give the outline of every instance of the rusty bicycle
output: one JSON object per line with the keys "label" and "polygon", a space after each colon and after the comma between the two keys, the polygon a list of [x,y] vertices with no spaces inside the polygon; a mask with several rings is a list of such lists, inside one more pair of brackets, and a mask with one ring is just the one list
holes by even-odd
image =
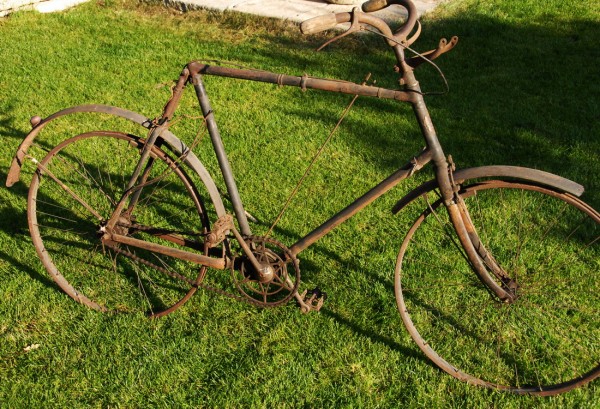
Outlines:
{"label": "rusty bicycle", "polygon": [[[321,309],[326,295],[318,289],[300,291],[299,254],[385,193],[431,163],[436,177],[409,192],[392,208],[395,214],[411,204],[423,207],[401,244],[396,264],[394,285],[397,307],[403,323],[420,349],[440,368],[456,378],[477,385],[528,394],[553,395],[578,387],[600,376],[599,280],[600,213],[580,199],[585,189],[577,183],[543,171],[514,166],[488,166],[457,170],[440,144],[414,72],[419,65],[429,62],[453,48],[458,39],[441,40],[437,49],[409,57],[404,55],[422,31],[411,0],[370,0],[351,12],[317,17],[301,24],[304,34],[326,31],[346,22],[350,27],[327,43],[357,31],[371,30],[381,35],[396,57],[395,75],[400,77],[398,89],[307,76],[297,76],[194,61],[184,67],[160,116],[152,119],[128,110],[104,105],[83,105],[65,109],[44,118],[32,117],[32,129],[18,148],[8,174],[7,187],[19,180],[22,164],[29,159],[37,166],[29,189],[27,214],[32,240],[41,261],[55,282],[71,297],[90,308],[107,312],[144,312],[153,317],[165,316],[185,303],[200,288],[225,292],[209,283],[209,278],[224,271],[237,293],[224,294],[260,307],[276,307],[294,299],[304,313]],[[396,171],[289,247],[269,235],[253,236],[248,213],[243,205],[208,95],[205,78],[215,76],[396,101],[411,104],[426,147]],[[184,91],[189,85],[194,89],[227,192],[223,195],[199,158],[169,128]],[[103,114],[121,118],[139,126],[145,137],[108,129],[81,133],[64,139],[38,160],[28,152],[41,131],[58,118],[77,113]],[[407,9],[407,18],[396,31],[371,12],[396,4]]]}

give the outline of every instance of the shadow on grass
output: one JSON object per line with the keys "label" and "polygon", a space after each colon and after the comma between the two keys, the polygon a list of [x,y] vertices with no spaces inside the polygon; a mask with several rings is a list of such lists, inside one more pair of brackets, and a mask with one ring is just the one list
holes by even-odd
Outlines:
{"label": "shadow on grass", "polygon": [[[443,144],[462,167],[490,164],[508,164],[539,168],[575,179],[585,185],[597,187],[596,176],[600,170],[600,163],[595,158],[600,150],[597,102],[600,94],[597,78],[597,68],[600,58],[595,43],[600,27],[598,23],[574,16],[567,21],[543,24],[535,19],[511,23],[493,18],[474,9],[455,17],[424,22],[423,35],[414,47],[421,49],[435,45],[441,36],[459,35],[459,44],[452,52],[436,61],[446,74],[451,90],[447,96],[426,98]],[[299,45],[287,36],[271,36],[268,40],[275,45],[267,50],[256,50],[256,61],[265,61],[274,66],[287,66],[291,72],[320,71],[325,61],[332,66],[332,76],[347,79],[360,78],[366,72],[372,72],[374,78],[394,76],[392,55],[381,42],[370,38],[349,39],[334,45],[320,57],[298,57],[297,48],[308,48],[306,41]],[[381,140],[381,165],[387,167],[394,162],[389,154],[398,152],[389,147],[389,140],[379,134],[379,129],[364,129],[347,142],[366,150],[378,149]],[[423,89],[435,89],[441,82],[431,67],[417,70]],[[366,109],[380,112],[393,106],[380,101],[368,102],[361,100]],[[343,59],[336,53],[361,55],[360,61]],[[291,112],[292,115],[306,116],[306,112]],[[309,40],[313,46],[320,41]]]}
{"label": "shadow on grass", "polygon": [[[13,105],[9,104],[5,112],[0,115],[0,133],[3,137],[7,137],[19,140],[21,140],[28,134],[21,130],[16,122],[14,117],[9,114],[16,109]],[[5,178],[1,181],[4,182]]]}
{"label": "shadow on grass", "polygon": [[19,261],[11,255],[4,251],[0,250],[0,257],[4,260],[8,262],[17,270],[23,272],[27,274],[33,279],[41,283],[46,287],[51,288],[62,293],[63,292],[57,284],[50,278],[44,275],[40,274],[28,265],[25,264]]}
{"label": "shadow on grass", "polygon": [[[0,208],[0,231],[4,233],[14,241],[19,240],[27,240],[28,233],[26,209],[17,209],[11,205]],[[60,290],[58,286],[49,277],[39,273],[29,265],[25,264],[15,257],[8,247],[0,250],[0,259],[7,261],[15,270],[26,273],[33,279],[48,287]],[[3,187],[7,193],[26,198],[28,189],[23,183],[18,183],[9,189]],[[6,178],[6,172],[0,172],[0,180],[4,186]]]}
{"label": "shadow on grass", "polygon": [[320,313],[331,318],[350,329],[355,333],[371,340],[372,342],[382,344],[395,351],[400,353],[405,356],[422,361],[433,367],[438,367],[430,360],[415,346],[412,348],[408,348],[399,344],[389,337],[387,337],[383,334],[374,332],[372,328],[365,328],[361,326],[355,321],[350,320],[342,316],[338,313],[324,306],[320,311]]}

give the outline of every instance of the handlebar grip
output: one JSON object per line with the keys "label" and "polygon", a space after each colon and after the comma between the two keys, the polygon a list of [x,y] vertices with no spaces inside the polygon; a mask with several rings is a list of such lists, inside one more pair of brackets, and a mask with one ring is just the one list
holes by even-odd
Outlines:
{"label": "handlebar grip", "polygon": [[382,9],[388,6],[389,6],[389,4],[387,0],[370,0],[362,4],[362,11],[365,12],[374,12]]}
{"label": "handlebar grip", "polygon": [[347,22],[351,19],[350,13],[339,13],[335,14],[329,14],[315,17],[305,21],[301,23],[300,29],[303,34],[313,34],[330,29],[334,28],[337,24]]}

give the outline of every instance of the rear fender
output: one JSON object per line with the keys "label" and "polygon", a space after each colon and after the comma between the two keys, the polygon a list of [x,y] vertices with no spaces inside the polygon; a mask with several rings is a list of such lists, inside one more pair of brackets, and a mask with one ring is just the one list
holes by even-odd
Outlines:
{"label": "rear fender", "polygon": [[[152,126],[152,120],[140,114],[120,108],[103,105],[94,104],[90,105],[83,105],[67,108],[57,112],[40,121],[33,128],[20,144],[13,158],[8,174],[5,186],[10,187],[19,181],[22,165],[28,150],[42,129],[50,122],[60,117],[71,114],[78,113],[98,113],[111,115],[129,120],[142,126],[143,128],[148,129]],[[187,152],[185,161],[198,175],[206,187],[209,195],[214,205],[218,218],[226,214],[221,197],[215,184],[211,176],[200,161],[193,152]],[[172,148],[175,153],[180,155],[188,150],[187,146],[169,130],[166,130],[161,133],[161,138]]]}

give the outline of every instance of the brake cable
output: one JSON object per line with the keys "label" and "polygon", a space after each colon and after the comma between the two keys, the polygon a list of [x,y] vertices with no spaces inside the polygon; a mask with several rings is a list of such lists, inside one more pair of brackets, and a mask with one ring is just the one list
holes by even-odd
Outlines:
{"label": "brake cable", "polygon": [[434,67],[439,74],[443,81],[445,87],[444,91],[424,92],[412,90],[408,92],[414,92],[424,96],[433,95],[446,95],[450,90],[448,82],[442,70],[430,59],[426,57],[422,54],[412,48],[408,44],[386,35],[376,30],[363,26],[361,26],[361,30],[370,32],[380,36],[387,40],[395,43],[408,50],[418,57],[423,59],[426,62]]}
{"label": "brake cable", "polygon": [[[312,159],[310,163],[292,191],[288,197],[282,209],[266,233],[265,237],[269,236],[289,206],[289,205],[318,159],[323,152],[326,146],[332,138],[334,134],[338,129],[359,96],[360,95],[354,95],[354,96],[348,105],[342,113],[338,121],[325,140],[321,145]],[[362,84],[363,85],[367,84],[371,76],[371,73],[369,73]]]}

